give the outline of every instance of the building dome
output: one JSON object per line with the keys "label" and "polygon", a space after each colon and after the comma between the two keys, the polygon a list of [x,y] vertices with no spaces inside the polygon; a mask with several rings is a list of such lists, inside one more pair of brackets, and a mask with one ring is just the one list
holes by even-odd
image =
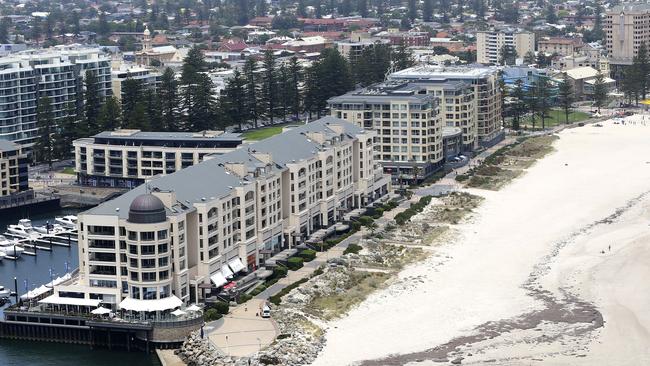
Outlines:
{"label": "building dome", "polygon": [[166,219],[165,207],[162,201],[157,197],[151,194],[144,194],[135,198],[132,202],[129,209],[129,216],[128,221],[132,223],[155,223],[164,222]]}

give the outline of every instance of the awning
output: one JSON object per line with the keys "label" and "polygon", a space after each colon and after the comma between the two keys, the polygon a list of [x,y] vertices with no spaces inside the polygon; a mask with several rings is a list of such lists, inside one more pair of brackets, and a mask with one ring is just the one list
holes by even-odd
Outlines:
{"label": "awning", "polygon": [[171,313],[172,315],[177,316],[185,315],[186,313],[186,312],[179,309],[172,311]]}
{"label": "awning", "polygon": [[186,311],[193,311],[191,312],[197,311],[201,311],[202,309],[198,306],[195,304],[192,305],[187,308],[186,307]]}
{"label": "awning", "polygon": [[64,297],[60,297],[57,295],[52,295],[48,297],[39,301],[39,303],[47,304],[62,305],[72,305],[81,306],[98,307],[102,300],[96,299],[74,298]]}
{"label": "awning", "polygon": [[100,307],[97,308],[91,311],[91,314],[100,315],[102,315],[107,314],[111,312],[111,310],[106,308]]}
{"label": "awning", "polygon": [[211,276],[210,277],[211,280],[216,287],[220,287],[227,283],[228,282],[224,275],[219,271],[217,271]]}
{"label": "awning", "polygon": [[221,271],[224,277],[229,278],[233,277],[234,273],[233,272],[228,266],[229,265],[224,264],[222,267]]}
{"label": "awning", "polygon": [[21,295],[20,299],[25,300],[29,300],[40,296],[44,294],[49,291],[53,290],[44,285],[42,285],[42,286],[33,290],[28,292],[28,293]]}
{"label": "awning", "polygon": [[148,311],[161,311],[173,309],[182,306],[182,301],[178,298],[173,295],[166,298],[161,299],[149,300],[142,300],[138,299],[126,298],[119,304],[119,308],[124,310],[139,311],[137,312]]}
{"label": "awning", "polygon": [[237,273],[246,269],[246,268],[239,257],[237,257],[228,262],[228,266],[233,270],[233,272]]}

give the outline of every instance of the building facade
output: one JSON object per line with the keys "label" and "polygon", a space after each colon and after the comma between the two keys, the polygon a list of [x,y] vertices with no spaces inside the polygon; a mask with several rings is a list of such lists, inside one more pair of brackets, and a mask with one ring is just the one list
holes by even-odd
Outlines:
{"label": "building facade", "polygon": [[642,3],[632,3],[615,6],[605,13],[603,24],[603,29],[605,33],[605,45],[610,64],[613,69],[621,69],[622,66],[631,65],[640,45],[643,43],[650,46],[650,33],[647,29],[650,22],[650,4]]}
{"label": "building facade", "polygon": [[433,95],[427,95],[426,90],[402,81],[393,81],[378,84],[351,92],[344,95],[332,98],[328,101],[331,116],[352,122],[358,126],[376,132],[374,143],[375,160],[383,166],[385,172],[401,175],[403,179],[414,180],[422,179],[439,169],[444,163],[442,148],[442,126],[438,101]]}
{"label": "building facade", "polygon": [[502,49],[507,46],[513,48],[516,52],[518,57],[523,57],[529,52],[535,52],[535,37],[534,33],[524,31],[512,30],[494,30],[492,31],[482,31],[476,33],[477,62],[484,64],[500,64],[502,56]]}
{"label": "building facade", "polygon": [[538,51],[542,52],[549,55],[555,54],[563,56],[571,56],[575,54],[580,52],[580,51],[584,45],[581,39],[575,38],[554,37],[552,38],[539,40],[537,46]]}
{"label": "building facade", "polygon": [[125,81],[131,79],[140,82],[143,88],[155,90],[160,86],[162,74],[154,70],[148,68],[135,66],[137,67],[122,67],[117,70],[112,70],[111,85],[112,93],[118,100],[122,100],[122,86]]}
{"label": "building facade", "polygon": [[75,284],[57,287],[57,293],[75,293],[86,298],[100,299],[107,306],[115,308],[149,308],[169,306],[173,303],[200,301],[213,290],[224,285],[224,279],[234,272],[255,270],[269,257],[280,250],[299,243],[314,231],[333,224],[348,210],[366,205],[386,195],[390,189],[390,182],[373,161],[373,133],[338,119],[326,117],[311,123],[293,128],[283,133],[222,155],[213,155],[201,163],[169,175],[157,177],[139,187],[79,215],[79,277]]}
{"label": "building facade", "polygon": [[0,140],[14,141],[29,150],[38,136],[38,129],[36,123],[36,113],[38,98],[50,97],[55,120],[64,117],[68,108],[77,104],[79,92],[83,90],[83,82],[86,70],[92,70],[97,78],[97,88],[101,98],[111,94],[110,71],[110,60],[97,49],[87,49],[75,47],[56,47],[51,49],[23,52],[0,58],[0,73],[2,77],[0,84],[0,103],[5,104],[0,114]]}
{"label": "building facade", "polygon": [[75,170],[80,185],[134,188],[153,176],[170,174],[179,170],[200,163],[207,154],[221,154],[231,151],[239,146],[243,141],[238,134],[225,133],[221,131],[207,131],[196,133],[176,133],[142,132],[138,130],[119,130],[115,131],[106,131],[89,138],[81,138],[73,142],[75,153]]}
{"label": "building facade", "polygon": [[21,153],[20,146],[14,143],[6,141],[0,141],[0,198],[28,190],[28,159],[26,155]]}
{"label": "building facade", "polygon": [[[473,149],[479,146],[488,147],[502,140],[504,136],[502,127],[501,104],[501,92],[499,86],[498,68],[492,67],[442,66],[420,65],[396,72],[389,76],[389,80],[403,80],[419,84],[426,85],[427,90],[439,96],[445,96],[441,114],[445,115],[444,125],[450,127],[463,127],[463,143],[466,149]],[[473,93],[473,98],[468,95],[468,90],[457,82],[469,85]],[[447,98],[445,88],[450,92],[453,90],[454,98]],[[451,119],[446,119],[448,114]]]}

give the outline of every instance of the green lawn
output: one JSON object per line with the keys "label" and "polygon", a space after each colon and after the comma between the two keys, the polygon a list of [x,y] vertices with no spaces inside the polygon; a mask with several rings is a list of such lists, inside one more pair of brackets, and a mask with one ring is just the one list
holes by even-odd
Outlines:
{"label": "green lawn", "polygon": [[274,135],[281,133],[283,128],[290,124],[282,124],[280,125],[276,125],[271,127],[267,127],[251,130],[244,131],[241,136],[246,140],[256,141],[265,139]]}
{"label": "green lawn", "polygon": [[[549,117],[545,118],[545,128],[553,127],[565,123],[565,116],[564,111],[558,109],[554,109],[548,112]],[[584,112],[578,111],[572,111],[569,115],[569,123],[577,122],[585,120],[590,118],[590,114]],[[530,116],[527,116],[521,120],[522,127],[532,128],[532,122]],[[541,129],[541,120],[537,115],[535,118],[535,129]]]}
{"label": "green lawn", "polygon": [[64,174],[74,175],[76,174],[74,170],[74,167],[66,167],[60,172]]}

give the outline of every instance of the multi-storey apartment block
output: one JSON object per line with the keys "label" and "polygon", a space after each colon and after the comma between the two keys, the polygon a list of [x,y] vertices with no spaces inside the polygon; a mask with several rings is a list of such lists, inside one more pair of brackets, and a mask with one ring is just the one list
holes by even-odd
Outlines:
{"label": "multi-storey apartment block", "polygon": [[58,47],[52,49],[33,51],[27,51],[0,58],[0,73],[2,77],[0,84],[0,103],[5,104],[3,110],[0,114],[0,139],[13,141],[20,144],[29,149],[38,135],[38,129],[36,125],[36,112],[38,99],[46,96],[51,99],[55,119],[63,117],[66,113],[66,109],[72,104],[76,104],[80,89],[83,85],[85,70],[92,70],[97,77],[97,84],[100,96],[110,95],[110,60],[97,49],[87,49]]}
{"label": "multi-storey apartment block", "polygon": [[0,141],[0,197],[2,197],[28,190],[28,157],[20,152],[20,146],[14,143],[6,141]]}
{"label": "multi-storey apartment block", "polygon": [[242,143],[242,138],[238,134],[226,133],[222,131],[205,131],[196,133],[174,132],[142,132],[138,130],[126,130],[106,131],[89,138],[81,138],[73,142],[75,153],[75,170],[80,184],[92,186],[103,186],[132,188],[141,184],[147,179],[157,175],[169,174],[201,162],[207,154],[220,154],[231,151],[236,148]]}
{"label": "multi-storey apartment block", "polygon": [[[466,149],[473,148],[479,145],[485,147],[492,146],[503,138],[501,110],[501,92],[499,86],[498,70],[494,67],[439,66],[421,65],[390,74],[388,79],[408,81],[422,86],[439,97],[444,96],[444,103],[441,108],[441,114],[445,116],[444,125],[463,128],[463,144]],[[468,85],[473,89],[473,98],[469,96],[468,90],[457,83],[454,87],[454,82],[461,82]],[[470,120],[474,120],[476,124],[472,126]],[[454,95],[451,99],[452,89]]]}
{"label": "multi-storey apartment block", "polygon": [[444,163],[442,140],[442,126],[437,100],[434,96],[426,94],[426,90],[402,81],[393,81],[378,84],[333,98],[328,101],[331,115],[351,122],[363,128],[376,131],[375,146],[375,158],[383,167],[386,172],[401,175],[409,175],[408,179],[421,179],[434,172]]}
{"label": "multi-storey apartment block", "polygon": [[282,249],[298,243],[313,232],[336,222],[346,210],[366,205],[388,193],[390,182],[373,161],[374,133],[333,117],[327,117],[222,155],[213,155],[201,163],[169,175],[158,177],[139,187],[79,215],[79,276],[76,284],[58,286],[55,290],[59,295],[74,296],[103,300],[104,305],[127,310],[148,311],[172,309],[183,302],[200,301],[210,289],[224,286],[226,277],[234,272],[254,270],[272,255]]}
{"label": "multi-storey apartment block", "polygon": [[160,84],[162,75],[161,73],[149,68],[136,66],[134,67],[121,67],[120,69],[112,71],[112,93],[118,100],[122,100],[122,84],[129,79],[138,80],[144,88],[156,90]]}
{"label": "multi-storey apartment block", "polygon": [[624,66],[631,65],[640,45],[644,43],[650,47],[650,34],[648,31],[648,25],[650,21],[650,4],[644,3],[629,3],[615,6],[606,12],[603,22],[603,29],[605,33],[605,45],[613,75],[621,77]]}
{"label": "multi-storey apartment block", "polygon": [[497,64],[501,62],[502,54],[502,49],[507,46],[513,48],[516,52],[518,57],[523,57],[526,53],[535,51],[535,37],[534,33],[515,30],[493,30],[491,31],[485,31],[477,32],[476,36],[477,42],[477,62],[484,64]]}

